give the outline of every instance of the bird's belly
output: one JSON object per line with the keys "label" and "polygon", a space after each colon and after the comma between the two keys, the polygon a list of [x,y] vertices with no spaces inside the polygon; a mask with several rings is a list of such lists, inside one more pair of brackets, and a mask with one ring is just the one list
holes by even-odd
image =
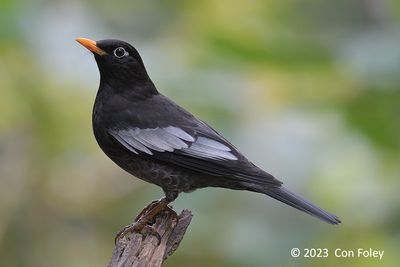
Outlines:
{"label": "bird's belly", "polygon": [[189,191],[194,181],[194,176],[185,171],[181,169],[175,168],[172,166],[164,165],[164,164],[141,158],[135,155],[131,155],[124,157],[120,157],[117,159],[113,159],[114,162],[126,171],[135,176],[143,180],[157,185],[161,187],[167,191],[175,191],[182,192]]}
{"label": "bird's belly", "polygon": [[105,142],[105,140],[100,138],[96,138],[103,152],[115,163],[124,170],[138,178],[150,183],[155,184],[161,187],[166,191],[172,191],[185,192],[193,190],[193,186],[199,178],[199,174],[194,173],[181,168],[167,165],[150,159],[143,155],[138,155],[113,142]]}

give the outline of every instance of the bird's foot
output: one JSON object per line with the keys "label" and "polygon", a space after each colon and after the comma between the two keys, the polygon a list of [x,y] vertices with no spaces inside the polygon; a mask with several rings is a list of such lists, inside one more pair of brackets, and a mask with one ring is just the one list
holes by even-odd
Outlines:
{"label": "bird's foot", "polygon": [[[164,198],[161,198],[163,199],[153,201],[140,212],[139,215],[136,216],[134,220],[135,222],[139,220],[142,216],[146,216],[146,215],[150,210],[160,204],[158,203],[164,201]],[[170,213],[173,217],[173,218],[177,225],[178,221],[179,223],[179,218],[178,214],[174,211],[171,205],[167,205],[158,212],[165,212]]]}
{"label": "bird's foot", "polygon": [[157,247],[161,242],[161,237],[157,231],[150,225],[146,224],[143,224],[143,222],[139,221],[126,226],[120,231],[117,234],[115,238],[115,245],[118,241],[118,240],[122,238],[128,234],[133,232],[142,234],[142,239],[143,239],[148,235],[154,235],[157,239],[158,240]]}
{"label": "bird's foot", "polygon": [[172,211],[175,218],[178,218],[177,214],[168,206],[168,202],[165,197],[161,199],[153,201],[140,212],[138,216],[135,218],[133,223],[124,227],[115,237],[115,244],[121,238],[125,236],[126,234],[134,232],[137,233],[142,233],[143,238],[148,235],[144,233],[141,231],[145,229],[147,233],[156,236],[158,240],[158,244],[160,244],[161,240],[160,234],[150,225],[152,221],[158,213],[164,210],[168,211],[168,212]]}
{"label": "bird's foot", "polygon": [[162,199],[158,200],[155,200],[153,201],[149,204],[135,217],[134,222],[136,222],[140,220],[140,218],[145,217],[146,214],[149,213],[150,210],[156,206],[157,206],[157,205]]}

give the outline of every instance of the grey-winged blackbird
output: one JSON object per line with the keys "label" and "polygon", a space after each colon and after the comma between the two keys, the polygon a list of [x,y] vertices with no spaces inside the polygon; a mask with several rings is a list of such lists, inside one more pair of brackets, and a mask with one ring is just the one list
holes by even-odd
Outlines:
{"label": "grey-winged blackbird", "polygon": [[341,220],[336,216],[327,212],[282,186],[282,182],[253,164],[245,157],[229,142],[207,124],[200,120],[165,96],[159,93],[146,71],[143,61],[135,48],[126,42],[111,39],[96,41],[78,37],[77,41],[93,53],[100,72],[100,83],[93,110],[93,129],[97,142],[106,155],[125,171],[143,180],[160,186],[165,191],[165,197],[149,206],[141,220],[125,229],[122,235],[129,231],[142,229],[153,216],[162,210],[182,192],[189,192],[206,187],[218,187],[262,193],[331,224],[338,224]]}

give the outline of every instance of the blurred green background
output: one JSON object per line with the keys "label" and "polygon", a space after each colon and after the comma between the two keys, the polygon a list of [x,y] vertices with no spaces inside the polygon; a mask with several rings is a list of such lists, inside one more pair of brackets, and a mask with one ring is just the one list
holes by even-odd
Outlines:
{"label": "blurred green background", "polygon": [[[111,255],[115,233],[130,221],[147,203],[162,196],[161,189],[128,175],[111,162],[98,148],[91,131],[91,111],[99,80],[98,70],[92,55],[74,41],[77,36],[94,39],[117,38],[130,42],[140,51],[150,75],[160,91],[214,126],[255,163],[284,181],[287,186],[340,217],[344,224],[333,227],[259,194],[218,189],[205,189],[181,195],[174,205],[177,210],[189,207],[195,216],[182,244],[174,256],[168,260],[167,266],[399,266],[400,236],[400,20],[400,2],[395,0],[279,1],[230,1],[226,0],[184,1],[42,1],[0,0],[0,266],[106,266]],[[384,260],[359,258],[339,259],[332,254],[335,248],[350,249],[369,248],[385,250]],[[325,259],[292,258],[289,251],[293,248],[330,248],[330,256]]]}

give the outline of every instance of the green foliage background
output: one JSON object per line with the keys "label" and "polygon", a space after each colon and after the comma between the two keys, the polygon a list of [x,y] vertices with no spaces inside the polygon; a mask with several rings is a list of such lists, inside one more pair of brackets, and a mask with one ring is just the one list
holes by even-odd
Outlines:
{"label": "green foliage background", "polygon": [[[91,110],[98,83],[98,71],[92,56],[73,40],[77,37],[100,39],[113,37],[132,42],[141,53],[151,77],[161,91],[208,122],[227,137],[254,162],[284,181],[287,186],[341,217],[344,224],[333,228],[261,195],[218,189],[206,189],[183,195],[174,203],[176,209],[189,208],[196,214],[182,245],[165,266],[398,266],[400,245],[400,196],[398,192],[400,185],[400,5],[398,1],[350,0],[326,1],[309,0],[267,1],[256,0],[248,1],[209,0],[201,1],[88,1],[0,0],[0,266],[105,266],[111,254],[114,234],[146,204],[162,195],[161,190],[126,174],[105,157],[96,144],[91,131]],[[336,249],[374,248],[386,251],[383,260],[367,258],[337,259],[332,253]],[[330,257],[322,259],[291,258],[289,251],[293,248],[330,248]]]}

